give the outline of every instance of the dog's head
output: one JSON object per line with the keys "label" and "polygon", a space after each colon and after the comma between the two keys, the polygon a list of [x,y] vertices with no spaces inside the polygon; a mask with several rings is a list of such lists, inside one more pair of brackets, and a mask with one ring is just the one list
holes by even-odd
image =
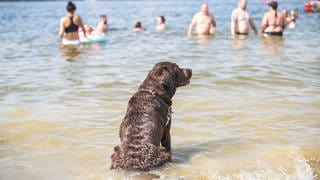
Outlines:
{"label": "dog's head", "polygon": [[183,86],[184,86],[190,83],[190,79],[192,75],[192,70],[190,69],[184,68],[180,68],[177,64],[169,62],[159,62],[161,63],[157,63],[149,73],[148,76],[144,82],[145,85],[150,83],[147,82],[149,81],[153,82],[153,85],[159,86],[158,88],[165,91],[171,95],[169,96],[173,96],[175,92],[176,88]]}

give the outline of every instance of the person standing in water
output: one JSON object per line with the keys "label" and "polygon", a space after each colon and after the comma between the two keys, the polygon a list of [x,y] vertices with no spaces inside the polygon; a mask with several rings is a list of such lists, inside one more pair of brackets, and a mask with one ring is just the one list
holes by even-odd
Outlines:
{"label": "person standing in water", "polygon": [[195,14],[190,25],[189,26],[188,33],[186,33],[190,36],[192,35],[193,27],[196,26],[196,29],[197,35],[210,35],[214,34],[216,26],[216,22],[213,14],[209,12],[208,4],[207,3],[203,3],[201,7],[201,11],[199,13]]}
{"label": "person standing in water", "polygon": [[[60,20],[60,26],[59,35],[61,39],[62,37],[62,44],[67,45],[76,45],[80,44],[79,36],[78,31],[78,30],[80,26],[83,30],[85,29],[82,22],[81,18],[79,16],[75,16],[75,12],[76,8],[75,4],[73,2],[69,1],[66,8],[67,12],[67,15]],[[85,37],[85,33],[84,31],[84,35]]]}
{"label": "person standing in water", "polygon": [[161,16],[157,18],[157,21],[156,30],[161,31],[166,30],[167,29],[167,25],[166,25],[164,16]]}
{"label": "person standing in water", "polygon": [[292,9],[289,15],[289,12],[285,9],[281,12],[283,13],[285,17],[285,21],[286,27],[291,28],[289,29],[294,29],[296,25],[296,21],[298,14],[293,10]]}
{"label": "person standing in water", "polygon": [[251,25],[251,27],[257,35],[258,31],[253,20],[252,19],[250,15],[246,10],[247,6],[247,0],[238,0],[238,8],[234,9],[231,16],[231,34],[233,35],[237,34],[238,35],[249,35],[249,28]]}
{"label": "person standing in water", "polygon": [[100,18],[100,20],[97,26],[96,30],[98,34],[102,34],[107,33],[109,29],[107,20],[107,16],[105,15],[101,15]]}
{"label": "person standing in water", "polygon": [[281,12],[277,11],[278,5],[279,4],[275,1],[270,1],[272,2],[268,3],[269,9],[269,11],[264,14],[261,25],[261,29],[265,36],[282,36],[286,25],[286,22],[285,17]]}

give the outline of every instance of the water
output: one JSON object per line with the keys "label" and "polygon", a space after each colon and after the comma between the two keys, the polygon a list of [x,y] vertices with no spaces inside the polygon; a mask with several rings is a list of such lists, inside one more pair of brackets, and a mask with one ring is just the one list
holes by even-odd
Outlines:
{"label": "water", "polygon": [[[76,48],[61,48],[58,33],[59,20],[65,13],[66,2],[0,2],[0,9],[0,140],[0,179],[122,179],[126,177],[134,179],[157,177],[164,179],[320,179],[320,61],[319,44],[320,14],[304,14],[302,0],[282,0],[279,9],[286,7],[299,10],[297,29],[286,31],[283,39],[266,39],[252,35],[247,40],[232,40],[229,31],[229,22],[231,11],[236,5],[236,1],[210,1],[208,5],[217,18],[217,34],[213,37],[205,39],[186,36],[187,27],[194,13],[198,11],[201,3],[197,1],[106,1],[102,2],[94,1],[75,2],[78,7],[77,12],[83,19],[86,24],[95,24],[100,14],[108,14],[111,29],[106,43],[87,45]],[[155,63],[164,60],[170,60],[184,67],[193,68],[193,75],[190,85],[179,89],[173,99],[173,122],[171,131],[173,152],[173,162],[147,173],[115,171],[109,170],[113,146],[119,144],[118,129],[127,107],[127,102]],[[257,0],[253,0],[247,5],[258,27],[263,14],[268,9]],[[162,33],[154,31],[156,16],[164,15],[167,19],[170,29]],[[149,30],[140,34],[132,32],[133,20],[141,20],[143,26]]]}

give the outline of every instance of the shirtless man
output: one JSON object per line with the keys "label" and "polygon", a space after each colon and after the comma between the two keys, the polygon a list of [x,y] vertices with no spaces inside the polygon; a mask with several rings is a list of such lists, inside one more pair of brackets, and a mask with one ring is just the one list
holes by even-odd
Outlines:
{"label": "shirtless man", "polygon": [[278,4],[276,1],[272,1],[268,4],[269,8],[269,11],[264,14],[261,25],[262,33],[267,36],[282,36],[286,24],[285,15],[284,16],[281,12],[277,11]]}
{"label": "shirtless man", "polygon": [[97,34],[102,34],[107,33],[107,32],[109,29],[107,20],[107,16],[105,15],[100,15],[100,20],[97,26],[96,31],[99,33]]}
{"label": "shirtless man", "polygon": [[[62,44],[67,45],[76,45],[80,44],[78,32],[79,27],[83,28],[84,30],[84,26],[80,17],[79,16],[75,16],[75,12],[76,8],[75,4],[70,1],[69,1],[66,8],[67,12],[67,14],[65,17],[61,18],[60,23],[59,35],[62,39]],[[85,36],[86,36],[85,32],[84,35]]]}
{"label": "shirtless man", "polygon": [[238,8],[234,9],[231,16],[231,34],[233,35],[237,34],[238,35],[248,35],[249,33],[249,25],[254,31],[256,35],[258,32],[254,22],[251,17],[249,13],[246,10],[247,4],[247,0],[238,0]]}
{"label": "shirtless man", "polygon": [[192,35],[193,27],[196,26],[196,31],[198,35],[210,35],[214,34],[216,25],[216,22],[214,17],[213,14],[209,13],[208,3],[203,3],[201,7],[201,11],[199,13],[195,14],[190,25],[189,24],[188,35],[190,36]]}

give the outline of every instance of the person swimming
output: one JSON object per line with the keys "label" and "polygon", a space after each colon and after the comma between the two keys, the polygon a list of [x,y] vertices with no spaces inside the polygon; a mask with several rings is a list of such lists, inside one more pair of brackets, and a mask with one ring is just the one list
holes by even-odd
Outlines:
{"label": "person swimming", "polygon": [[164,16],[159,16],[157,19],[156,30],[161,31],[168,29],[167,28],[167,27]]}
{"label": "person swimming", "polygon": [[293,10],[290,11],[290,15],[289,13],[286,9],[281,12],[285,15],[286,24],[286,28],[287,27],[291,29],[294,29],[296,25],[296,20],[298,16],[297,12]]}
{"label": "person swimming", "polygon": [[137,32],[142,32],[146,30],[143,28],[142,27],[142,23],[139,21],[135,21],[134,24],[134,31]]}
{"label": "person swimming", "polygon": [[[90,25],[84,25],[84,30],[81,28],[79,28],[79,31],[80,41],[83,42],[89,41],[85,39],[87,38],[91,39],[92,38],[102,37],[105,37],[105,34],[108,30],[107,18],[106,15],[101,15],[100,18],[100,20],[96,28],[94,26]],[[86,37],[84,37],[84,32],[85,30],[86,34]]]}
{"label": "person swimming", "polygon": [[[79,16],[75,16],[75,12],[76,8],[75,4],[73,2],[69,1],[66,8],[67,12],[67,14],[65,17],[61,18],[60,23],[59,35],[62,40],[62,44],[67,45],[76,45],[80,44],[78,30],[80,26],[83,30],[84,28],[81,18]],[[86,36],[86,34],[84,31],[84,36]]]}
{"label": "person swimming", "polygon": [[272,2],[268,3],[269,9],[269,11],[264,14],[261,25],[262,33],[267,36],[282,36],[285,28],[285,18],[283,14],[281,12],[277,11],[278,3],[275,1],[270,1]]}

